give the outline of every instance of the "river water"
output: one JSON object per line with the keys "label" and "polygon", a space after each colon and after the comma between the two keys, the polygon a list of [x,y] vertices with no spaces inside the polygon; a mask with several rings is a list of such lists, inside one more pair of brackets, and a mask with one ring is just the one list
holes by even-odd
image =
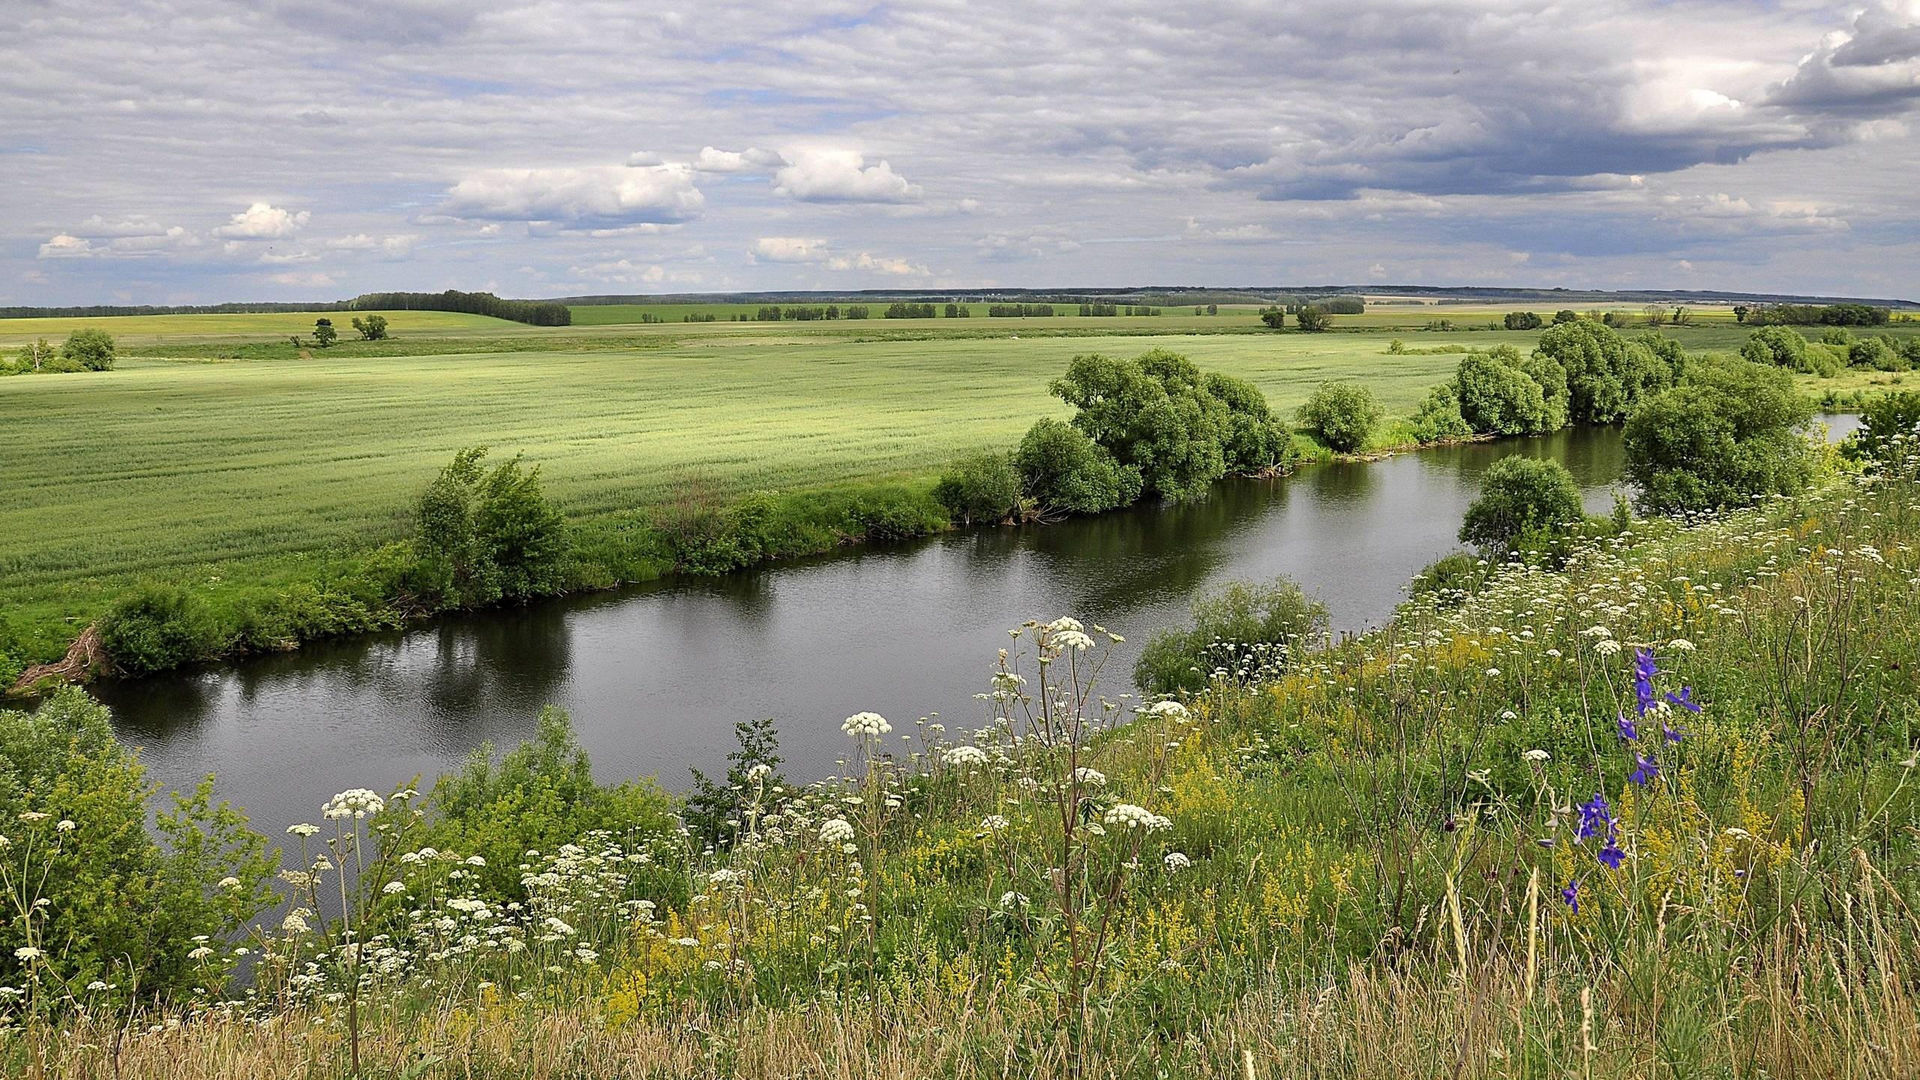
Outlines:
{"label": "river water", "polygon": [[839,722],[854,711],[874,710],[893,720],[896,740],[929,714],[952,727],[983,721],[980,692],[1008,629],[1027,619],[1069,614],[1125,634],[1103,685],[1111,696],[1129,691],[1134,652],[1154,630],[1182,622],[1192,595],[1212,584],[1289,575],[1327,604],[1337,631],[1379,626],[1404,597],[1408,578],[1458,545],[1454,535],[1488,465],[1513,453],[1559,459],[1580,483],[1590,512],[1606,511],[1622,474],[1624,455],[1617,429],[1587,427],[1540,438],[1447,447],[1372,462],[1321,465],[1277,481],[1225,481],[1202,503],[1163,508],[1145,507],[1043,527],[1002,527],[776,565],[715,579],[680,580],[437,621],[423,628],[340,641],[159,678],[98,685],[122,738],[140,748],[151,779],[181,789],[214,772],[219,796],[245,808],[267,836],[315,816],[329,795],[352,786],[383,789],[450,770],[484,739],[503,749],[531,736],[543,705],[566,708],[601,781],[655,775],[668,789],[686,786],[689,766],[722,773],[736,721],[770,716],[777,721],[790,778],[804,781],[833,773],[847,746]]}

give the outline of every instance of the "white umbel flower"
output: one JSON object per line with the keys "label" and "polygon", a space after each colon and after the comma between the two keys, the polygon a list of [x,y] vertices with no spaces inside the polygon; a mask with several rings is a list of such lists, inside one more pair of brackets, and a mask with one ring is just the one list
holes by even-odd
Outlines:
{"label": "white umbel flower", "polygon": [[1171,828],[1171,822],[1168,818],[1154,814],[1142,807],[1133,804],[1121,803],[1109,809],[1103,819],[1106,825],[1121,828],[1139,828],[1150,832],[1165,830]]}
{"label": "white umbel flower", "polygon": [[985,765],[988,759],[986,753],[978,747],[969,745],[962,745],[954,747],[946,752],[945,757],[947,764],[958,767],[971,767]]}
{"label": "white umbel flower", "polygon": [[852,841],[855,834],[853,826],[843,818],[835,818],[827,821],[821,826],[820,835],[822,842],[829,844],[844,844]]}
{"label": "white umbel flower", "polygon": [[860,712],[846,718],[842,726],[842,731],[853,738],[876,737],[890,733],[892,729],[890,723],[881,715],[871,712]]}

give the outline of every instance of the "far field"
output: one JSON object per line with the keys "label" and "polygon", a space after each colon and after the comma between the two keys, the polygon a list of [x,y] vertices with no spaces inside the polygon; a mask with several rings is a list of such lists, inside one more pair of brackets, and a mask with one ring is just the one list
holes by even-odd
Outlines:
{"label": "far field", "polygon": [[[1324,379],[1364,381],[1392,412],[1404,413],[1456,366],[1458,354],[1387,355],[1388,331],[1276,334],[1261,330],[1252,309],[1129,318],[870,320],[853,322],[594,324],[608,309],[582,308],[578,326],[543,330],[481,317],[419,312],[389,312],[394,343],[348,343],[304,357],[285,338],[312,326],[312,315],[232,315],[0,321],[0,347],[96,324],[120,339],[122,358],[113,372],[0,378],[0,607],[20,630],[84,624],[133,581],[290,580],[306,559],[370,546],[401,534],[408,502],[458,448],[483,444],[541,465],[549,490],[571,515],[591,516],[652,506],[696,473],[726,491],[797,489],[849,481],[929,476],[962,451],[1011,445],[1036,417],[1063,412],[1045,388],[1077,352],[1132,355],[1159,346],[1259,384],[1276,408],[1291,411]],[[1407,346],[1531,344],[1536,332],[1407,333]],[[1730,347],[1742,334],[1720,322],[1674,330],[1692,349]],[[1445,309],[1444,317],[1484,327],[1492,312]]]}

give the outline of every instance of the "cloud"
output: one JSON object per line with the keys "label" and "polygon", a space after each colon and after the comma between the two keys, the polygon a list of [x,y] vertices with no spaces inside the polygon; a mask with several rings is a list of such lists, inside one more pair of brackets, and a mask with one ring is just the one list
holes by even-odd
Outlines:
{"label": "cloud", "polygon": [[755,259],[778,263],[816,263],[825,261],[830,254],[825,239],[816,238],[784,236],[758,238],[752,246],[750,253]]}
{"label": "cloud", "polygon": [[157,258],[181,253],[200,246],[201,240],[182,226],[164,227],[123,221],[110,223],[94,218],[74,230],[57,234],[39,245],[36,257],[40,259],[116,259]]}
{"label": "cloud", "polygon": [[900,258],[877,256],[864,251],[848,256],[836,256],[827,260],[826,265],[830,270],[874,272],[898,276],[929,276],[931,272],[925,266]]}
{"label": "cloud", "polygon": [[680,223],[698,217],[704,205],[704,195],[694,186],[690,168],[675,165],[494,169],[480,171],[459,181],[449,191],[439,210],[447,216],[475,220],[549,222],[572,228],[613,228],[627,225]]}
{"label": "cloud", "polygon": [[692,162],[692,168],[698,172],[721,173],[764,172],[787,165],[786,159],[776,152],[751,147],[739,152],[722,151],[708,145],[702,149]]}
{"label": "cloud", "polygon": [[1888,116],[1908,110],[1920,96],[1920,3],[1913,0],[1880,1],[1870,4],[1856,16],[1850,32],[1832,35],[1801,61],[1793,75],[1776,87],[1767,100],[1770,105],[1797,112],[1821,112],[1852,117]]}
{"label": "cloud", "polygon": [[324,242],[324,246],[332,251],[377,253],[387,258],[396,259],[404,258],[410,254],[421,238],[416,234],[399,234],[377,237],[364,233],[358,233],[331,239]]}
{"label": "cloud", "polygon": [[262,202],[254,202],[245,210],[233,215],[228,224],[214,229],[212,235],[223,238],[248,240],[282,238],[292,235],[307,224],[311,216],[309,211],[294,212]]}
{"label": "cloud", "polygon": [[638,264],[628,259],[623,258],[618,260],[568,267],[568,274],[578,279],[623,284],[657,284],[667,279],[667,271],[659,264]]}
{"label": "cloud", "polygon": [[883,160],[873,165],[866,165],[864,155],[857,151],[835,150],[809,150],[796,153],[790,163],[778,169],[774,176],[774,191],[803,202],[888,203],[909,203],[920,199],[920,189],[895,172],[889,162]]}

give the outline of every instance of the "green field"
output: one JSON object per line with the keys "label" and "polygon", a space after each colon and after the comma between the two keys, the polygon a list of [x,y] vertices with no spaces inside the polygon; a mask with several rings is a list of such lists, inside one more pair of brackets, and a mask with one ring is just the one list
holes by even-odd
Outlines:
{"label": "green field", "polygon": [[[1456,366],[1458,354],[1387,355],[1388,340],[1401,335],[1409,347],[1529,345],[1538,334],[1472,329],[1453,334],[1359,329],[1316,335],[1263,333],[1251,308],[1198,317],[1186,312],[1154,317],[585,325],[544,330],[472,315],[392,312],[393,341],[299,350],[284,335],[312,326],[305,313],[0,321],[0,343],[61,335],[80,326],[103,326],[120,339],[122,360],[113,372],[0,378],[0,612],[45,656],[136,582],[159,579],[219,591],[243,582],[269,588],[312,575],[315,560],[365,550],[403,534],[409,501],[458,448],[483,444],[541,465],[549,493],[581,522],[654,505],[697,475],[724,495],[754,490],[790,491],[881,480],[927,481],[959,452],[1012,445],[1036,417],[1064,413],[1045,387],[1078,352],[1133,355],[1158,346],[1185,353],[1201,366],[1250,379],[1288,413],[1325,379],[1363,380],[1392,412],[1404,415]],[[1675,329],[1689,349],[1731,348],[1743,335],[1730,324]],[[1828,384],[1849,390],[1898,378],[1850,373]],[[636,308],[577,309],[636,318]]]}

